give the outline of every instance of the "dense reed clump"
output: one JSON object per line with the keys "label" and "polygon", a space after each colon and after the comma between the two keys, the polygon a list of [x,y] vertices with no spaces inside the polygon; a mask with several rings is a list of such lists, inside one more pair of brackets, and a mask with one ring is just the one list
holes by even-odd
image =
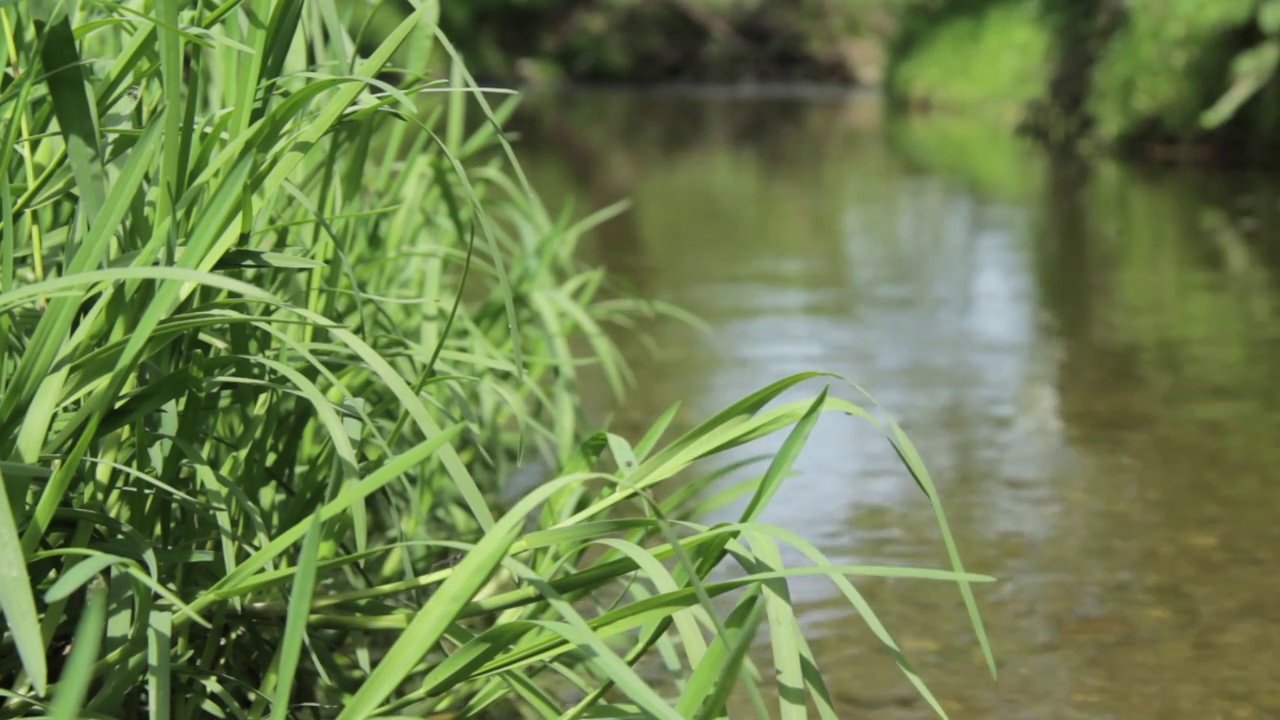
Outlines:
{"label": "dense reed clump", "polygon": [[[848,578],[871,573],[958,582],[982,639],[969,582],[951,544],[952,570],[832,566],[801,539],[755,522],[823,410],[867,414],[824,391],[812,400],[774,404],[779,395],[814,375],[785,378],[668,442],[673,409],[640,439],[583,431],[576,392],[583,366],[595,363],[619,390],[628,373],[604,329],[655,308],[601,295],[602,274],[574,262],[574,243],[612,209],[575,224],[548,212],[527,185],[499,127],[514,105],[477,87],[436,29],[438,5],[428,1],[376,41],[363,32],[358,4],[327,0],[69,2],[1,4],[0,169],[0,529],[0,717],[105,718],[461,716],[721,718],[731,693],[760,683],[746,650],[767,618],[779,684],[805,690],[779,696],[783,717],[835,716],[787,599],[786,576],[829,575],[916,684],[927,693]],[[705,527],[684,509],[715,476],[689,470],[701,459],[785,430],[783,449],[750,485],[741,523]],[[534,455],[555,469],[552,478],[504,508],[503,478]],[[929,477],[906,438],[890,423],[884,428],[942,518]],[[659,653],[676,681],[656,689],[634,667],[649,652]],[[800,547],[813,566],[784,569],[778,544]],[[740,568],[729,580],[708,577],[729,560]]]}

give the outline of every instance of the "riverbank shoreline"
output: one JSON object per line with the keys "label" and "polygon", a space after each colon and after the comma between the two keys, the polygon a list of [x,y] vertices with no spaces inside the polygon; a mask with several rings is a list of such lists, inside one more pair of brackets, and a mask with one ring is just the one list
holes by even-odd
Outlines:
{"label": "riverbank shoreline", "polygon": [[764,8],[756,2],[715,10],[694,2],[643,12],[587,3],[576,9],[549,4],[531,11],[525,20],[492,12],[458,13],[461,48],[478,72],[524,88],[621,89],[640,95],[826,99],[858,92],[883,92],[900,112],[932,111],[986,117],[991,122],[1038,137],[1054,147],[1150,161],[1234,166],[1280,166],[1280,82],[1276,76],[1280,37],[1280,4],[1240,0],[1172,7],[1158,0],[1134,0],[1123,4],[1105,0],[959,0],[949,3],[871,4],[858,10]]}
{"label": "riverbank shoreline", "polygon": [[1136,165],[1205,167],[1273,173],[1280,170],[1280,158],[1270,159],[1250,154],[1247,148],[1227,141],[1226,135],[1177,141],[1158,138],[1136,139],[1122,145],[1108,145],[1090,136],[1057,139],[1043,124],[1032,121],[1013,123],[972,113],[928,106],[906,105],[896,101],[884,88],[835,83],[811,82],[740,82],[734,83],[694,82],[643,83],[606,82],[567,82],[550,84],[515,84],[504,86],[535,102],[553,101],[556,97],[607,96],[622,95],[639,98],[748,102],[794,101],[839,103],[854,100],[874,102],[882,106],[880,113],[906,119],[938,119],[985,124],[1040,143],[1052,152],[1086,158],[1109,157]]}

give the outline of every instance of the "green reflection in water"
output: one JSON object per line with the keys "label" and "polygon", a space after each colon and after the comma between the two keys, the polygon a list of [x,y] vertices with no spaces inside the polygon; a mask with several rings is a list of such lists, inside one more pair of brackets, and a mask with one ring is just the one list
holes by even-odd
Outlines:
{"label": "green reflection in water", "polygon": [[[1273,717],[1280,713],[1280,461],[1280,392],[1273,378],[1280,363],[1278,185],[1265,179],[1192,170],[1157,170],[1050,159],[1016,137],[955,121],[884,122],[874,100],[705,98],[597,93],[532,104],[524,119],[526,164],[549,200],[576,194],[594,205],[632,196],[635,209],[599,232],[588,251],[641,291],[680,304],[711,323],[710,338],[670,323],[650,327],[660,356],[632,348],[641,390],[619,411],[618,425],[651,417],[679,398],[693,419],[782,374],[815,367],[841,372],[870,388],[903,422],[932,465],[969,566],[1005,579],[983,597],[1003,674],[996,684],[986,678],[953,588],[886,582],[862,587],[955,717],[1134,718]],[[837,559],[938,564],[943,559],[927,508],[876,433],[853,422],[821,425],[794,481],[765,519],[797,529]],[[853,616],[819,583],[793,587],[847,717],[916,718],[926,713]]]}

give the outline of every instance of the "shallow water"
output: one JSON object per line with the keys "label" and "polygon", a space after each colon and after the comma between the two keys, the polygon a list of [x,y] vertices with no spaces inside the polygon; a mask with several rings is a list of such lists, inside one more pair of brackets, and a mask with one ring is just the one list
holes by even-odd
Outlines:
{"label": "shallow water", "polygon": [[[887,121],[875,99],[856,97],[757,98],[596,92],[530,102],[522,119],[525,164],[549,200],[574,195],[593,206],[631,196],[634,210],[596,232],[586,252],[645,294],[679,304],[710,323],[709,337],[672,322],[649,327],[661,354],[629,347],[640,390],[618,411],[621,426],[638,429],[677,399],[688,423],[786,374],[811,369],[833,370],[866,387],[905,426],[931,467],[968,567],[1001,579],[977,590],[1002,674],[994,681],[987,675],[954,586],[898,581],[858,584],[954,718],[1280,718],[1280,229],[1280,184],[1263,178],[1196,169],[1142,168],[1059,160],[999,130],[948,120]],[[793,479],[764,518],[799,532],[837,561],[943,565],[946,557],[928,505],[881,436],[865,423],[832,416],[819,425]],[[842,717],[923,718],[930,713],[832,587],[817,580],[792,584]]]}

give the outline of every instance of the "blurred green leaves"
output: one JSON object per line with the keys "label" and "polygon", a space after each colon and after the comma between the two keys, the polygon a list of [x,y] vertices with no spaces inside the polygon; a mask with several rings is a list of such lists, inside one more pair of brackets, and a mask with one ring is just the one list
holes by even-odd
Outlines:
{"label": "blurred green leaves", "polygon": [[1223,95],[1200,116],[1201,125],[1207,129],[1217,128],[1235,116],[1242,106],[1256,95],[1276,77],[1276,70],[1280,63],[1280,0],[1262,0],[1258,9],[1256,22],[1265,39],[1258,44],[1242,51],[1233,59],[1230,69],[1230,85]]}

